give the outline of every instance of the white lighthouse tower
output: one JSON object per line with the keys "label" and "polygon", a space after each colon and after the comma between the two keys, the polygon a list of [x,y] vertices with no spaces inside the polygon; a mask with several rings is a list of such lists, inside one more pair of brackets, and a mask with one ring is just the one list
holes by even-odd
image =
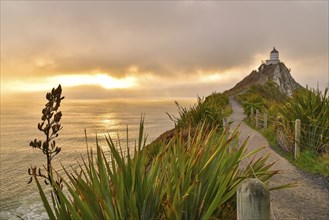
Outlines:
{"label": "white lighthouse tower", "polygon": [[266,65],[272,64],[276,64],[280,63],[279,57],[279,53],[275,48],[274,46],[273,49],[270,54],[270,59],[268,60],[266,60]]}

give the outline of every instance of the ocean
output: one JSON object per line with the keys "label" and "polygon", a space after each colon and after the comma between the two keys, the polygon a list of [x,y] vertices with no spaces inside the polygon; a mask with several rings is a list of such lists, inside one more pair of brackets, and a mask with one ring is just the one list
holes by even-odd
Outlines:
{"label": "ocean", "polygon": [[[84,129],[87,129],[88,144],[89,148],[95,147],[95,141],[96,133],[104,150],[107,150],[104,135],[109,134],[115,140],[121,139],[126,141],[126,130],[128,125],[129,135],[129,145],[133,146],[138,137],[139,124],[142,112],[145,116],[145,134],[148,134],[148,144],[165,131],[174,127],[173,123],[165,113],[177,115],[177,108],[173,99],[141,100],[134,99],[92,100],[74,100],[64,99],[60,108],[63,114],[61,122],[63,129],[59,132],[59,136],[55,143],[63,149],[53,160],[54,167],[61,173],[61,163],[66,167],[76,167],[78,159],[85,155],[87,150]],[[37,129],[37,125],[41,120],[41,111],[46,100],[40,101],[21,101],[1,103],[1,134],[0,157],[0,219],[47,219],[47,215],[43,207],[35,182],[28,184],[29,176],[26,170],[32,166],[42,167],[46,163],[46,159],[42,152],[29,146],[30,141],[36,139],[43,139],[42,133]],[[184,106],[191,106],[195,101],[195,99],[174,99]]]}

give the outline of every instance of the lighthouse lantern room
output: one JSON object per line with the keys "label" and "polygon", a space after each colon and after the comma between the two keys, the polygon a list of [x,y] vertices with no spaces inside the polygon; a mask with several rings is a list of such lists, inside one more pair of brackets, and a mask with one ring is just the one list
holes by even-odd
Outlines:
{"label": "lighthouse lantern room", "polygon": [[266,65],[272,64],[276,64],[280,63],[279,57],[279,53],[275,48],[274,46],[273,49],[270,54],[270,59],[268,60],[266,60]]}

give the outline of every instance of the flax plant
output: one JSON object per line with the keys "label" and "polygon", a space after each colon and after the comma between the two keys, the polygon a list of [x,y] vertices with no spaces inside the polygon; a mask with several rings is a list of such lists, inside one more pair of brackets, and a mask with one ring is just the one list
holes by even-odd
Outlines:
{"label": "flax plant", "polygon": [[283,127],[291,133],[293,133],[294,129],[294,124],[293,124],[296,119],[300,119],[302,124],[301,137],[300,145],[302,150],[308,149],[318,153],[324,153],[329,151],[329,100],[328,87],[323,92],[316,90],[302,90],[296,93],[279,111],[280,116],[283,120]]}
{"label": "flax plant", "polygon": [[[53,189],[58,192],[59,198],[53,197],[51,201],[47,200],[44,192],[36,176],[35,179],[43,202],[50,219],[198,219],[207,219],[220,216],[226,211],[223,207],[230,202],[234,201],[235,193],[240,182],[249,177],[255,177],[265,182],[277,172],[269,170],[273,164],[266,165],[266,158],[254,159],[250,158],[259,150],[246,154],[247,140],[239,147],[238,142],[238,134],[237,130],[230,134],[226,129],[220,135],[216,129],[207,130],[205,125],[199,125],[194,135],[189,135],[186,141],[181,133],[177,133],[169,142],[163,142],[158,154],[150,161],[146,153],[142,150],[145,146],[144,127],[142,117],[139,132],[139,139],[133,148],[127,147],[127,155],[123,154],[122,145],[116,146],[109,135],[105,139],[111,155],[106,156],[98,140],[96,142],[97,148],[95,156],[93,151],[88,151],[88,157],[80,165],[80,170],[74,170],[72,174],[65,168],[66,176],[62,182],[69,193],[65,193],[57,184],[52,184]],[[245,166],[240,165],[244,161]]]}
{"label": "flax plant", "polygon": [[180,106],[178,102],[175,102],[176,106],[177,106],[178,110],[179,117],[176,117],[167,113],[169,117],[174,123],[176,128],[183,129],[187,129],[190,127],[195,127],[202,123],[206,122],[209,128],[213,128],[215,127],[219,130],[223,130],[223,119],[226,119],[232,112],[229,102],[228,98],[224,95],[220,93],[214,93],[204,99],[199,97],[196,104],[188,108]]}
{"label": "flax plant", "polygon": [[28,183],[31,183],[34,175],[44,178],[45,184],[49,184],[53,181],[51,171],[52,173],[52,161],[54,157],[58,155],[61,151],[61,147],[58,147],[55,141],[59,134],[59,131],[63,128],[60,122],[62,117],[62,113],[59,109],[64,96],[62,96],[62,88],[60,84],[56,89],[54,88],[49,92],[46,95],[47,102],[42,110],[42,116],[41,118],[42,122],[38,123],[37,129],[45,135],[44,141],[35,139],[29,143],[32,148],[41,150],[46,157],[46,163],[47,161],[46,170],[46,174],[42,173],[41,168],[34,167],[28,168],[28,173],[30,176]]}

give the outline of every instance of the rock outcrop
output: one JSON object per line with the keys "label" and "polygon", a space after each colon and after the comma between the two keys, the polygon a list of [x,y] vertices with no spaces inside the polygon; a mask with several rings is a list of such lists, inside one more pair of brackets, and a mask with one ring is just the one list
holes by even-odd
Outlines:
{"label": "rock outcrop", "polygon": [[286,67],[284,63],[281,62],[277,64],[268,64],[270,65],[262,64],[258,69],[258,71],[255,70],[253,71],[241,81],[234,86],[234,87],[224,92],[230,95],[244,92],[251,86],[257,84],[264,85],[267,81],[271,81],[275,82],[278,86],[279,90],[284,94],[290,96],[294,90],[303,87],[297,83],[291,75],[290,70]]}

